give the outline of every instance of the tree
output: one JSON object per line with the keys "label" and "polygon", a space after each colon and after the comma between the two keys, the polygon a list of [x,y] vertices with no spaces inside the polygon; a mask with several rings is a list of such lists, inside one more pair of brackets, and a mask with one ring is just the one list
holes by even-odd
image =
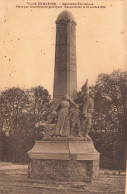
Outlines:
{"label": "tree", "polygon": [[97,145],[98,149],[103,155],[108,156],[111,161],[113,157],[122,160],[117,162],[116,166],[119,166],[119,168],[123,168],[124,164],[122,162],[125,158],[125,148],[126,126],[126,98],[127,100],[126,91],[126,86],[127,74],[126,72],[122,72],[118,70],[119,71],[114,71],[110,74],[105,74],[103,73],[98,76],[94,89],[95,93],[95,111],[93,121],[93,138],[97,140],[95,140],[95,144]]}
{"label": "tree", "polygon": [[[44,125],[43,124],[46,120],[47,122],[47,116],[49,112],[51,98],[48,92],[44,87],[40,86],[39,86],[29,89],[28,89],[25,91],[28,97],[28,101],[26,109],[24,109],[22,117],[20,122],[20,126],[22,129],[21,137],[22,143],[21,148],[22,146],[22,154],[20,160],[20,161],[25,162],[23,161],[27,162],[28,160],[27,152],[33,147],[35,140],[40,140],[42,137],[42,133],[44,129]],[[24,158],[22,157],[25,156]]]}
{"label": "tree", "polygon": [[19,142],[19,133],[20,135],[19,128],[19,120],[22,115],[22,111],[25,107],[27,99],[27,97],[24,91],[19,88],[10,88],[12,89],[8,89],[2,92],[0,98],[0,104],[1,108],[0,111],[1,123],[3,124],[2,126],[2,130],[8,137],[9,135],[9,148],[10,148],[9,152],[10,156],[10,160],[14,161],[18,159],[15,158],[18,157],[16,153],[19,153],[19,148],[17,142]]}
{"label": "tree", "polygon": [[49,114],[49,110],[50,106],[51,98],[48,92],[44,87],[40,86],[32,88],[31,89],[26,91],[27,94],[29,98],[29,106],[28,104],[29,108],[28,107],[27,111],[32,113],[34,117],[34,125],[36,126],[40,121],[42,122],[47,120],[47,115]]}
{"label": "tree", "polygon": [[2,127],[2,131],[8,136],[9,136],[10,147],[10,151],[9,152],[11,157],[10,161],[11,160],[14,162],[27,162],[28,160],[27,152],[31,149],[33,145],[35,140],[39,139],[41,137],[41,133],[43,130],[43,126],[39,125],[45,121],[46,121],[49,110],[49,106],[51,98],[47,90],[42,87],[43,86],[37,86],[39,87],[32,88],[28,90],[22,90],[19,88],[13,88],[6,90],[1,93],[0,100],[1,109],[0,112]]}

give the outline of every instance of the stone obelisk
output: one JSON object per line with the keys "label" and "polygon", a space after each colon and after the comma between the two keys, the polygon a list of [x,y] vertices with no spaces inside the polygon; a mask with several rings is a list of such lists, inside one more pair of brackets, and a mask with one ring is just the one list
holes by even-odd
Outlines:
{"label": "stone obelisk", "polygon": [[53,101],[55,102],[59,101],[59,99],[67,94],[72,98],[74,99],[76,97],[77,91],[77,78],[76,59],[76,22],[74,18],[70,12],[66,10],[65,10],[58,15],[56,22],[56,41],[55,60],[54,80],[54,82]]}

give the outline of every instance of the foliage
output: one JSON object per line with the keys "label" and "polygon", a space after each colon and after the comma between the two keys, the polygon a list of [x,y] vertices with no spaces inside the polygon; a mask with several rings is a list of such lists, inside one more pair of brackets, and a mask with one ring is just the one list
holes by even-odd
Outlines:
{"label": "foliage", "polygon": [[[126,88],[127,74],[126,72],[122,72],[118,70],[119,71],[114,71],[110,74],[105,74],[103,73],[99,75],[98,76],[95,86],[91,88],[94,89],[95,95],[95,111],[93,121],[93,128],[91,132],[91,135],[94,140],[96,146],[98,150],[101,154],[102,161],[101,166],[103,167],[107,167],[106,165],[107,161],[104,162],[106,164],[103,164],[103,160],[104,158],[108,158],[110,164],[107,166],[113,168],[112,164],[119,168],[124,168],[125,152],[125,148],[126,126],[126,103],[127,95],[126,97],[127,90]],[[113,163],[115,162],[116,164]]]}
{"label": "foliage", "polygon": [[10,139],[10,146],[9,144],[11,154],[12,156],[11,160],[14,162],[23,162],[28,160],[27,153],[27,151],[31,149],[33,145],[35,140],[41,138],[41,133],[43,130],[43,126],[39,125],[41,121],[42,123],[47,120],[47,116],[49,111],[50,97],[47,90],[42,87],[43,86],[37,86],[39,87],[32,88],[28,90],[22,90],[19,88],[14,88],[8,89],[2,92],[0,98],[0,104],[1,108],[0,112],[2,127],[2,132],[4,132]]}

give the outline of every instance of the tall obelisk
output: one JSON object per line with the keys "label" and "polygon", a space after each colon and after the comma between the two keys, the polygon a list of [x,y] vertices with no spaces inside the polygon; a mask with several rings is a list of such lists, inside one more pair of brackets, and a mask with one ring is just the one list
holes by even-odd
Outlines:
{"label": "tall obelisk", "polygon": [[61,98],[67,94],[72,98],[74,99],[76,97],[77,91],[77,78],[76,59],[76,22],[74,18],[70,12],[66,10],[65,10],[58,15],[56,22],[56,41],[55,60],[54,80],[54,82],[53,101],[55,102],[60,100]]}

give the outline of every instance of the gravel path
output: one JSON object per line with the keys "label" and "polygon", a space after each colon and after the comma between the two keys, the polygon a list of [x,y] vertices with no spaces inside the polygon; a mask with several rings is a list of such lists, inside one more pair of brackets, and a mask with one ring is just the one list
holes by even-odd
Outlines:
{"label": "gravel path", "polygon": [[0,194],[99,194],[97,193],[106,194],[124,194],[125,192],[125,172],[120,175],[112,175],[115,173],[111,173],[105,174],[103,170],[100,171],[100,174],[98,178],[91,183],[78,182],[71,182],[73,183],[67,182],[52,182],[48,181],[34,180],[28,179],[27,174],[28,165],[14,165],[7,163],[0,163]]}

